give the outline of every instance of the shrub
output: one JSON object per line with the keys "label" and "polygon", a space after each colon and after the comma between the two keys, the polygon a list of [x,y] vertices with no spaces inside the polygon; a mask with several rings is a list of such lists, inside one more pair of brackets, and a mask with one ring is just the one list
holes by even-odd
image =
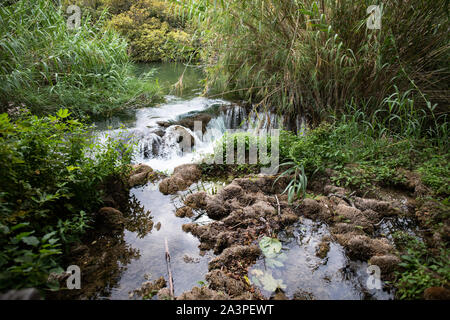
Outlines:
{"label": "shrub", "polygon": [[131,6],[129,10],[116,15],[109,21],[109,25],[118,31],[129,40],[132,57],[137,61],[144,62],[148,62],[164,60],[190,60],[195,51],[190,34],[184,30],[186,26],[179,15],[165,1],[149,0],[139,0]]}
{"label": "shrub", "polygon": [[94,144],[85,124],[71,118],[67,109],[62,109],[56,114],[41,118],[20,112],[13,121],[6,113],[0,114],[0,242],[2,249],[0,256],[0,290],[34,286],[41,288],[45,287],[48,273],[59,268],[59,257],[65,250],[67,245],[77,240],[88,228],[92,217],[91,213],[96,212],[101,204],[101,183],[108,177],[124,174],[131,157],[131,152],[113,140],[108,140],[103,144]]}
{"label": "shrub", "polygon": [[397,245],[403,250],[402,261],[400,264],[401,270],[396,272],[396,279],[395,284],[398,289],[396,296],[400,299],[423,299],[423,293],[426,288],[437,286],[447,286],[450,280],[450,270],[448,263],[450,256],[450,251],[446,248],[441,248],[438,255],[431,255],[428,248],[421,240],[402,232],[399,232],[393,235]]}

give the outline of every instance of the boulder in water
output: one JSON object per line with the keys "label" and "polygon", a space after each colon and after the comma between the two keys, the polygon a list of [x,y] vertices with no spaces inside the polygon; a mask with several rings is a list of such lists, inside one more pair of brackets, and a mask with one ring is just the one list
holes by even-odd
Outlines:
{"label": "boulder in water", "polygon": [[133,171],[132,171],[128,180],[128,186],[132,188],[137,186],[146,184],[151,178],[153,174],[153,170],[150,166],[142,164],[138,164],[133,166]]}
{"label": "boulder in water", "polygon": [[159,186],[159,190],[164,194],[174,194],[178,191],[186,190],[190,185],[197,181],[201,178],[201,171],[197,165],[193,164],[186,164],[178,167],[174,169],[174,172],[172,176],[161,181]]}
{"label": "boulder in water", "polygon": [[101,226],[105,226],[111,229],[119,229],[123,226],[125,221],[122,212],[114,208],[108,207],[104,207],[99,210],[96,220]]}
{"label": "boulder in water", "polygon": [[206,133],[206,128],[212,118],[209,114],[205,113],[201,113],[196,115],[184,118],[175,123],[179,125],[188,128],[192,131],[194,131],[195,127],[195,122],[201,122],[202,133]]}
{"label": "boulder in water", "polygon": [[164,137],[165,139],[175,141],[180,145],[183,151],[190,151],[190,147],[191,148],[194,146],[195,140],[192,134],[184,127],[179,125],[174,125],[176,126],[169,127]]}

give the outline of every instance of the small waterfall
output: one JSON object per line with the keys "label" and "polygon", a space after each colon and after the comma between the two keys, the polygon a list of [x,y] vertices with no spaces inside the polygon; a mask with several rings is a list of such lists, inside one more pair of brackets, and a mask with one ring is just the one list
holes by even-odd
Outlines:
{"label": "small waterfall", "polygon": [[139,155],[140,155],[145,159],[149,159],[153,157],[158,154],[159,154],[161,148],[162,142],[162,138],[156,134],[151,132],[146,134],[145,132],[142,132],[142,135],[138,141],[138,149]]}
{"label": "small waterfall", "polygon": [[[249,111],[244,107],[221,100],[199,97],[188,100],[173,97],[169,97],[168,102],[158,107],[141,109],[136,112],[136,121],[133,127],[126,129],[107,130],[98,133],[99,140],[105,140],[107,134],[119,139],[125,143],[132,142],[137,145],[134,156],[136,163],[147,163],[154,169],[170,173],[176,166],[191,162],[213,152],[214,145],[223,135],[227,130],[236,129],[253,132],[265,131],[282,128],[294,131],[300,134],[305,131],[305,117],[298,116],[294,118],[284,115],[279,115],[262,109]],[[204,132],[193,132],[189,129],[176,123],[186,117],[202,113],[207,113],[212,116]],[[186,140],[193,141],[191,152],[184,152],[183,147]],[[219,106],[219,111],[217,114],[217,106]],[[175,124],[170,125],[171,121]]]}

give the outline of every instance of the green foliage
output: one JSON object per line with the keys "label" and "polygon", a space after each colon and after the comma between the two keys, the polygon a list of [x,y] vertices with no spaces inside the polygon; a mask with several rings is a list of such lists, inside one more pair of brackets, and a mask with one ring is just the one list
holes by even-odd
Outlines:
{"label": "green foliage", "polygon": [[164,1],[152,0],[138,0],[130,6],[129,10],[116,15],[109,21],[109,25],[118,31],[129,40],[132,56],[136,61],[145,62],[168,60],[172,61],[177,60],[181,61],[190,60],[195,53],[194,45],[191,40],[192,36],[190,35],[187,27],[175,10]]}
{"label": "green foliage", "polygon": [[304,198],[306,195],[307,181],[307,177],[304,170],[304,166],[300,165],[293,161],[289,162],[285,162],[279,167],[284,166],[290,166],[282,173],[281,173],[274,183],[276,183],[281,177],[286,176],[293,176],[291,181],[289,183],[286,188],[283,192],[288,194],[288,203],[291,204],[293,203],[295,197],[298,199]]}
{"label": "green foliage", "polygon": [[404,254],[401,256],[402,260],[400,266],[403,270],[396,272],[396,280],[395,284],[398,289],[397,294],[398,298],[403,299],[423,299],[423,293],[426,288],[437,286],[443,286],[448,285],[450,278],[450,268],[448,264],[450,257],[450,249],[441,247],[439,255],[431,255],[425,244],[421,240],[404,233],[400,232],[393,235],[398,246],[404,250]]}
{"label": "green foliage", "polygon": [[6,113],[0,114],[0,194],[0,245],[3,249],[0,255],[0,290],[34,286],[44,288],[48,274],[59,267],[59,257],[64,251],[67,245],[77,240],[89,227],[92,212],[96,212],[101,204],[101,186],[106,177],[123,175],[131,158],[131,149],[120,147],[120,143],[109,139],[103,144],[98,143],[94,144],[85,124],[72,118],[67,109],[61,109],[56,114],[41,118],[33,116],[26,112],[19,112],[14,121]]}
{"label": "green foliage", "polygon": [[[287,162],[292,167],[290,171],[303,167],[306,174],[310,179],[324,174],[327,169],[333,169],[332,181],[338,185],[361,190],[369,190],[376,186],[396,186],[404,184],[405,178],[400,169],[417,171],[421,174],[423,182],[431,188],[435,194],[444,197],[449,194],[448,183],[449,170],[448,159],[448,136],[445,123],[441,125],[437,123],[433,126],[428,126],[424,120],[425,115],[410,113],[409,118],[402,106],[406,98],[397,96],[395,101],[389,98],[391,106],[388,118],[381,111],[370,116],[365,112],[365,108],[348,107],[347,113],[339,117],[334,117],[333,123],[323,123],[300,137],[290,134],[281,134],[280,146],[281,162]],[[439,133],[431,139],[426,137],[426,133],[429,129]],[[413,102],[407,102],[412,109]],[[398,127],[403,128],[399,133]]]}
{"label": "green foliage", "polygon": [[[370,30],[366,28],[367,8],[375,3],[370,0],[317,1],[235,0],[225,1],[203,0],[179,1],[200,30],[205,48],[203,55],[208,65],[209,83],[224,91],[238,92],[240,96],[272,107],[284,113],[308,115],[313,120],[320,120],[329,112],[344,111],[346,105],[352,101],[356,104],[369,103],[371,112],[375,112],[385,97],[395,92],[395,86],[403,93],[412,88],[417,110],[427,110],[426,100],[438,105],[438,113],[448,113],[448,60],[450,52],[448,38],[448,2],[444,0],[429,1],[423,0],[379,2],[383,7],[382,30]],[[435,121],[429,116],[428,122]]]}
{"label": "green foliage", "polygon": [[123,109],[148,105],[159,96],[158,86],[151,80],[148,74],[139,79],[132,77],[126,42],[111,30],[103,30],[103,16],[95,23],[91,23],[89,15],[83,15],[80,28],[73,30],[67,29],[66,16],[50,1],[41,0],[33,1],[24,1],[20,0],[12,6],[0,6],[0,77],[2,85],[0,89],[0,111],[26,104],[35,114],[44,114],[55,111],[63,107],[78,115],[109,116]]}
{"label": "green foliage", "polygon": [[281,243],[278,239],[274,238],[267,237],[263,237],[259,242],[259,245],[263,253],[266,257],[272,257],[279,253],[280,252],[282,248],[282,244]]}
{"label": "green foliage", "polygon": [[450,195],[450,161],[448,153],[444,155],[434,154],[435,150],[431,149],[427,149],[427,155],[434,155],[426,160],[419,166],[418,170],[421,174],[422,181],[436,192],[437,195]]}
{"label": "green foliage", "polygon": [[264,256],[265,262],[265,266],[270,269],[263,270],[254,269],[249,272],[252,274],[251,279],[251,283],[261,287],[266,291],[273,292],[277,290],[278,288],[285,289],[286,285],[284,284],[282,279],[275,279],[272,274],[272,270],[271,269],[284,266],[283,262],[287,259],[287,256],[281,252],[282,248],[282,244],[277,238],[273,238],[265,236],[259,242],[259,246]]}

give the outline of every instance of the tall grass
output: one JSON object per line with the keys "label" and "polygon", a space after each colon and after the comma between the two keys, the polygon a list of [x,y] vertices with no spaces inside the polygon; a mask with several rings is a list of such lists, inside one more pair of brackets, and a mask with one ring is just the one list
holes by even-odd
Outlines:
{"label": "tall grass", "polygon": [[[326,0],[320,1],[303,0],[289,1],[263,0],[235,0],[225,1],[203,0],[175,1],[184,4],[186,14],[199,24],[207,50],[206,55],[209,66],[209,81],[224,91],[238,92],[242,96],[284,113],[302,113],[317,121],[330,112],[342,112],[349,102],[368,104],[371,112],[375,112],[387,97],[396,92],[394,85],[403,93],[409,90],[415,101],[414,106],[428,112],[428,103],[435,105],[433,113],[439,116],[448,112],[449,96],[449,81],[448,0],[375,1]],[[366,28],[367,7],[378,3],[383,6],[382,30],[370,30]],[[434,121],[430,113],[428,119]]]}
{"label": "tall grass", "polygon": [[107,116],[125,108],[147,105],[158,95],[158,86],[148,78],[139,80],[132,76],[126,42],[114,32],[103,28],[103,17],[93,24],[88,16],[83,16],[81,27],[75,30],[67,29],[66,17],[52,1],[36,0],[38,1],[19,1],[12,5],[0,7],[0,111],[23,104],[36,113],[48,113],[65,106],[74,113],[80,115]]}

